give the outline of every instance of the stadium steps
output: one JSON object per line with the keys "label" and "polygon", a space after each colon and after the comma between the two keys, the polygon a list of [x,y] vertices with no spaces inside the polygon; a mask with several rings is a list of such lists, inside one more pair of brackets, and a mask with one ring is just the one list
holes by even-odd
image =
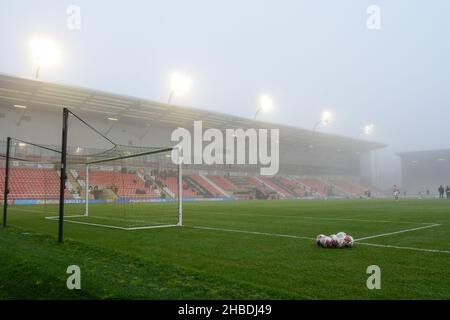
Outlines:
{"label": "stadium steps", "polygon": [[222,196],[223,194],[213,186],[206,181],[201,175],[193,174],[194,175],[190,175],[190,176],[197,184],[208,192],[212,196]]}
{"label": "stadium steps", "polygon": [[280,194],[282,198],[291,198],[292,196],[292,194],[276,183],[274,179],[271,177],[263,177],[259,179],[259,180],[263,182],[268,186],[279,194]]}
{"label": "stadium steps", "polygon": [[74,192],[72,194],[74,198],[79,199],[81,198],[81,191],[83,190],[78,182],[75,177],[75,173],[77,176],[76,170],[72,169],[66,171],[68,172],[66,173],[67,177],[66,187],[71,189]]}
{"label": "stadium steps", "polygon": [[304,177],[303,178],[299,178],[295,180],[299,182],[299,183],[306,187],[308,190],[312,195],[313,196],[317,196],[322,197],[326,196],[325,189],[327,186],[323,181],[318,178]]}
{"label": "stadium steps", "polygon": [[216,175],[208,175],[208,179],[209,179],[215,183],[217,185],[228,193],[232,195],[234,191],[235,191],[239,188],[231,182],[231,181]]}
{"label": "stadium steps", "polygon": [[218,191],[219,191],[220,194],[218,195],[224,195],[222,196],[230,197],[230,195],[223,189],[211,180],[205,175],[200,174],[199,176],[203,179],[210,185]]}
{"label": "stadium steps", "polygon": [[[159,190],[161,194],[165,194],[174,199],[176,198],[176,193],[171,190],[167,185],[163,186],[159,183],[157,181],[157,177],[155,176],[150,175],[149,178],[152,183],[152,185],[156,186],[158,190]],[[145,178],[144,179],[145,181]]]}
{"label": "stadium steps", "polygon": [[301,184],[297,181],[288,179],[288,178],[283,177],[279,176],[281,177],[274,177],[273,181],[277,183],[281,186],[288,190],[293,196],[298,197],[304,197],[306,188],[303,184]]}
{"label": "stadium steps", "polygon": [[211,197],[215,195],[214,194],[199,182],[197,178],[197,175],[186,175],[183,179],[189,187],[193,189],[197,194],[207,197]]}

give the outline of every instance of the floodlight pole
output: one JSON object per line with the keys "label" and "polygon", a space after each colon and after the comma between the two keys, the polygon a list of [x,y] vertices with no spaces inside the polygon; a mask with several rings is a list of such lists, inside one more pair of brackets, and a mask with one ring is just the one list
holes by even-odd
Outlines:
{"label": "floodlight pole", "polygon": [[172,90],[169,95],[168,102],[166,103],[170,104],[174,94],[174,90]]}
{"label": "floodlight pole", "polygon": [[7,136],[7,143],[6,158],[5,171],[4,192],[4,196],[3,217],[3,227],[6,227],[7,223],[7,208],[8,204],[9,184],[9,166],[10,152],[11,138]]}
{"label": "floodlight pole", "polygon": [[35,77],[37,80],[39,77],[41,67],[39,65],[36,70]]}
{"label": "floodlight pole", "polygon": [[323,121],[322,120],[318,120],[320,121],[316,122],[313,128],[313,131],[316,131],[318,127]]}
{"label": "floodlight pole", "polygon": [[254,119],[256,119],[258,114],[259,114],[261,110],[261,106],[260,108],[259,106],[254,116]]}
{"label": "floodlight pole", "polygon": [[58,237],[58,241],[61,245],[63,242],[63,234],[64,212],[64,207],[66,182],[67,176],[66,177],[67,153],[67,142],[68,122],[69,112],[67,108],[64,108],[63,111],[62,136],[61,160],[60,175],[60,188],[59,211],[59,224]]}

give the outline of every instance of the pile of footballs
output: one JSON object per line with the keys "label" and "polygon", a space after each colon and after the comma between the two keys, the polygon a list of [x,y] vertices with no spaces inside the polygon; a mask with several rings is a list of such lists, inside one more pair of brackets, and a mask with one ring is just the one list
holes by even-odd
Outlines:
{"label": "pile of footballs", "polygon": [[354,242],[354,240],[352,236],[347,234],[344,232],[339,232],[339,233],[328,236],[321,234],[316,237],[316,242],[319,247],[326,248],[348,248],[353,246]]}

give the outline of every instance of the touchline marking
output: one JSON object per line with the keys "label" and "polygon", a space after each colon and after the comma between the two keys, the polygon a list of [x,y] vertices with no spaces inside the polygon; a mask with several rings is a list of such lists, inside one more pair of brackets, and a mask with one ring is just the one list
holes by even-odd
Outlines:
{"label": "touchline marking", "polygon": [[423,229],[437,227],[442,225],[439,224],[432,224],[434,225],[429,225],[416,228],[407,229],[393,232],[382,234],[375,235],[361,238],[354,240],[357,242],[363,240],[371,239],[381,237],[386,236],[403,233],[419,230]]}
{"label": "touchline marking", "polygon": [[212,227],[200,226],[190,226],[191,228],[198,229],[208,230],[219,231],[227,232],[242,233],[248,234],[261,235],[277,237],[291,238],[298,239],[310,240],[314,240],[314,238],[291,235],[283,234],[271,233],[252,231],[240,230],[232,229],[228,229]]}
{"label": "touchline marking", "polygon": [[396,246],[390,245],[376,244],[360,242],[355,242],[359,245],[363,245],[376,247],[389,248],[399,249],[417,251],[427,252],[436,253],[441,253],[450,254],[450,251],[446,250],[428,249],[420,248],[408,247]]}

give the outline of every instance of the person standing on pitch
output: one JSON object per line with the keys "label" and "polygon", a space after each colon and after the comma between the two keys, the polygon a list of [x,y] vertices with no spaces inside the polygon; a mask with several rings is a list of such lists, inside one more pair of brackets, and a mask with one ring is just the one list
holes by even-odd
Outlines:
{"label": "person standing on pitch", "polygon": [[450,186],[447,185],[446,190],[445,188],[446,192],[446,195],[447,199],[450,199]]}
{"label": "person standing on pitch", "polygon": [[397,202],[399,199],[400,191],[399,187],[396,186],[398,185],[394,185],[393,192],[394,198]]}
{"label": "person standing on pitch", "polygon": [[442,184],[441,184],[439,188],[438,187],[439,194],[439,198],[441,198],[439,199],[444,198],[444,188]]}

